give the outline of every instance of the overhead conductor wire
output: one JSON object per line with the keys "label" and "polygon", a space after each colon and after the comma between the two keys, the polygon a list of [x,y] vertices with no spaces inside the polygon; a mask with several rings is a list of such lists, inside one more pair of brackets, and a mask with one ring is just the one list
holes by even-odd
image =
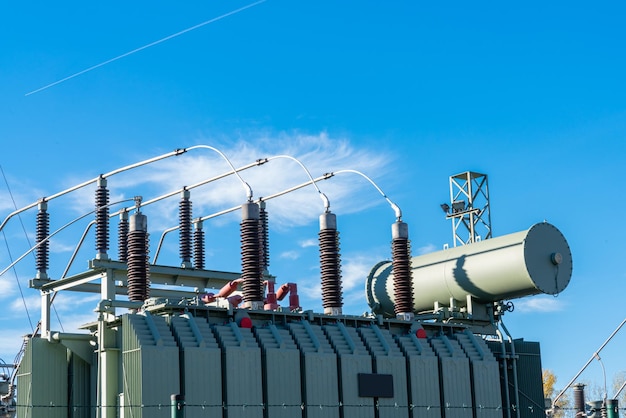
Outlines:
{"label": "overhead conductor wire", "polygon": [[179,36],[204,26],[215,22],[265,2],[267,0],[259,0],[259,1],[252,3],[214,18],[208,20],[168,36],[135,49],[105,61],[78,72],[25,94],[25,97],[47,89],[91,71],[108,64],[131,55]]}
{"label": "overhead conductor wire", "polygon": [[[28,309],[16,269],[13,267],[14,272],[16,281],[27,316],[32,332],[34,332],[34,329],[30,314]],[[10,188],[4,171],[0,165],[0,172],[1,172],[8,191],[10,197],[16,210],[17,210],[17,206],[14,198]],[[11,262],[13,262],[13,259],[5,232],[2,231],[7,248],[8,255]],[[23,230],[27,238],[29,247],[31,246],[30,241],[26,232],[25,227],[20,216],[20,222]],[[57,319],[59,319],[60,324],[60,320],[57,312]]]}

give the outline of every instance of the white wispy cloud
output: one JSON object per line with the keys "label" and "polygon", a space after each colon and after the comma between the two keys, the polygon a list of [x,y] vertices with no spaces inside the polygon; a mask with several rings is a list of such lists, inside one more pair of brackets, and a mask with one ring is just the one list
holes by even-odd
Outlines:
{"label": "white wispy cloud", "polygon": [[[324,174],[346,168],[359,170],[376,177],[373,173],[380,173],[390,158],[373,150],[357,150],[345,139],[332,139],[325,133],[313,135],[279,133],[273,136],[261,135],[249,142],[241,141],[229,145],[218,147],[229,159],[234,167],[241,167],[263,158],[270,158],[268,163],[240,172],[241,179],[251,187],[255,198],[266,197],[308,181],[309,177],[297,162],[284,156],[294,157],[300,161],[314,178]],[[195,149],[182,156],[165,160],[145,168],[146,173],[142,178],[160,193],[178,189],[231,171],[230,166],[220,155],[208,149]],[[324,207],[318,191],[312,185],[273,199],[267,203],[271,209],[273,226],[278,228],[305,224],[317,219]],[[246,199],[246,190],[240,179],[233,175],[191,190],[194,212],[201,216],[242,204]],[[361,209],[353,203],[359,191],[372,185],[356,177],[343,176],[319,182],[317,187],[328,197],[332,209],[348,212]],[[161,213],[170,222],[176,222],[177,212],[170,210],[169,214]]]}
{"label": "white wispy cloud", "polygon": [[28,310],[31,314],[31,320],[34,313],[35,317],[35,323],[37,320],[39,315],[41,304],[41,300],[39,296],[35,294],[25,295],[23,299],[21,298],[15,298],[9,305],[10,310],[14,312],[20,312],[25,314],[25,305]]}
{"label": "white wispy cloud", "polygon": [[5,276],[0,277],[0,300],[12,298],[17,291],[15,283],[15,279],[11,279],[9,276],[13,274],[9,273]]}
{"label": "white wispy cloud", "polygon": [[6,327],[2,329],[2,338],[0,338],[0,360],[8,363],[12,363],[22,344],[23,336],[30,333],[24,329],[20,328],[16,329]]}
{"label": "white wispy cloud", "polygon": [[515,309],[518,312],[530,313],[541,312],[556,312],[566,310],[566,303],[561,299],[550,296],[545,296],[539,295],[514,301]]}
{"label": "white wispy cloud", "polygon": [[285,251],[278,255],[278,258],[282,259],[295,260],[299,258],[300,257],[300,253],[292,250],[293,251]]}
{"label": "white wispy cloud", "polygon": [[434,252],[435,251],[439,250],[439,247],[438,247],[431,243],[427,244],[427,245],[419,247],[415,250],[417,256],[418,255],[422,255]]}
{"label": "white wispy cloud", "polygon": [[306,239],[308,240],[303,240],[298,243],[302,249],[303,248],[315,247],[319,244],[317,240],[313,239]]}
{"label": "white wispy cloud", "polygon": [[343,256],[342,269],[342,279],[344,291],[349,292],[358,287],[362,298],[365,280],[370,271],[375,264],[383,258],[370,255],[357,254],[355,255],[351,255]]}
{"label": "white wispy cloud", "polygon": [[[313,178],[344,169],[359,170],[375,180],[385,174],[390,156],[373,149],[356,149],[346,138],[334,138],[323,132],[318,134],[288,133],[282,132],[270,134],[261,132],[247,134],[248,140],[223,141],[214,146],[237,168],[265,158],[270,159],[265,164],[253,167],[239,173],[240,178],[251,187],[255,198],[267,197],[308,181],[308,175],[294,158],[301,162]],[[223,174],[228,176],[191,190],[194,217],[206,216],[240,205],[246,201],[246,189],[239,178],[231,173],[230,164],[212,149],[195,148],[185,153],[109,177],[106,182],[110,192],[110,202],[115,202],[141,195],[146,201]],[[274,198],[267,203],[272,215],[272,227],[278,229],[307,224],[316,220],[325,207],[315,186],[309,185],[299,190]],[[317,186],[327,197],[333,211],[347,213],[364,210],[372,205],[373,200],[362,196],[373,196],[377,191],[360,192],[372,187],[366,180],[349,172],[318,182]],[[48,203],[52,229],[94,210],[96,185],[92,183]],[[144,211],[150,216],[149,229],[156,230],[168,228],[178,224],[178,203],[181,193],[176,193],[165,201],[145,207]],[[67,188],[94,178],[93,173],[81,179],[73,172],[64,183]],[[214,222],[239,222],[239,213],[229,216],[222,216]],[[111,214],[123,207],[133,207],[132,201],[110,207]],[[73,248],[68,243],[60,249],[66,252]],[[210,144],[215,141],[205,138],[204,143]],[[67,219],[58,219],[61,211]],[[89,214],[85,219],[91,220],[95,217]],[[63,240],[59,234],[59,243]]]}

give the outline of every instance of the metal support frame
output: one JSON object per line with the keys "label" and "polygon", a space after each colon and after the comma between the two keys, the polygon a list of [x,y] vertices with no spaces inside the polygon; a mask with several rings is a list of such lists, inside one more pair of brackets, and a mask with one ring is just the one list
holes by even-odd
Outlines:
{"label": "metal support frame", "polygon": [[[89,270],[60,280],[48,280],[32,279],[29,284],[31,288],[35,288],[45,292],[54,292],[62,290],[101,293],[103,299],[115,299],[114,294],[126,295],[127,281],[127,264],[116,261],[107,261],[94,259],[89,262]],[[241,277],[240,273],[209,270],[195,270],[164,266],[150,265],[150,281],[152,285],[167,285],[167,288],[151,288],[151,295],[156,296],[176,298],[195,296],[197,291],[201,292],[205,289],[219,289],[225,284]],[[91,283],[98,281],[101,283]]]}
{"label": "metal support frame", "polygon": [[468,244],[492,237],[489,196],[487,175],[468,171],[450,177],[450,197],[451,205],[446,208],[446,219],[452,219],[453,246]]}

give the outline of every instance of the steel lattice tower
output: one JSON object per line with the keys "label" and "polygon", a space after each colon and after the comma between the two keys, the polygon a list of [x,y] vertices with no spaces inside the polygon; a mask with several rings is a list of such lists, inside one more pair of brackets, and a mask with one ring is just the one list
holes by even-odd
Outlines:
{"label": "steel lattice tower", "polygon": [[446,213],[446,218],[452,220],[454,246],[468,244],[492,237],[489,196],[487,175],[468,171],[450,177],[450,199],[451,205],[443,204],[442,207]]}

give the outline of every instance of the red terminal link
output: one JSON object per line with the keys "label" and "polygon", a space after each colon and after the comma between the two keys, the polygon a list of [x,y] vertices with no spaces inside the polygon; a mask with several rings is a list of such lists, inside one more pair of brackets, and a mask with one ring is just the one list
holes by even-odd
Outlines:
{"label": "red terminal link", "polygon": [[239,295],[234,295],[236,296],[232,296],[227,299],[230,304],[234,307],[237,307],[243,300],[243,296]]}
{"label": "red terminal link", "polygon": [[284,298],[289,292],[289,283],[284,283],[286,284],[281,285],[276,293],[276,296],[278,301],[282,301]]}
{"label": "red terminal link", "polygon": [[221,288],[217,295],[217,297],[227,297],[231,295],[235,290],[237,290],[238,285],[243,282],[243,279],[237,279],[231,281],[225,285]]}
{"label": "red terminal link", "polygon": [[265,300],[264,309],[265,310],[274,310],[278,309],[279,306],[277,302],[277,296],[275,292],[274,291],[274,282],[266,281],[264,283],[267,287],[267,295]]}
{"label": "red terminal link", "polygon": [[297,283],[287,283],[282,285],[281,285],[276,294],[277,300],[280,301],[284,299],[287,294],[289,294],[289,307],[290,311],[296,310],[300,309],[299,298],[297,291]]}
{"label": "red terminal link", "polygon": [[211,303],[215,301],[217,297],[212,293],[207,293],[201,296],[201,301],[206,304]]}

